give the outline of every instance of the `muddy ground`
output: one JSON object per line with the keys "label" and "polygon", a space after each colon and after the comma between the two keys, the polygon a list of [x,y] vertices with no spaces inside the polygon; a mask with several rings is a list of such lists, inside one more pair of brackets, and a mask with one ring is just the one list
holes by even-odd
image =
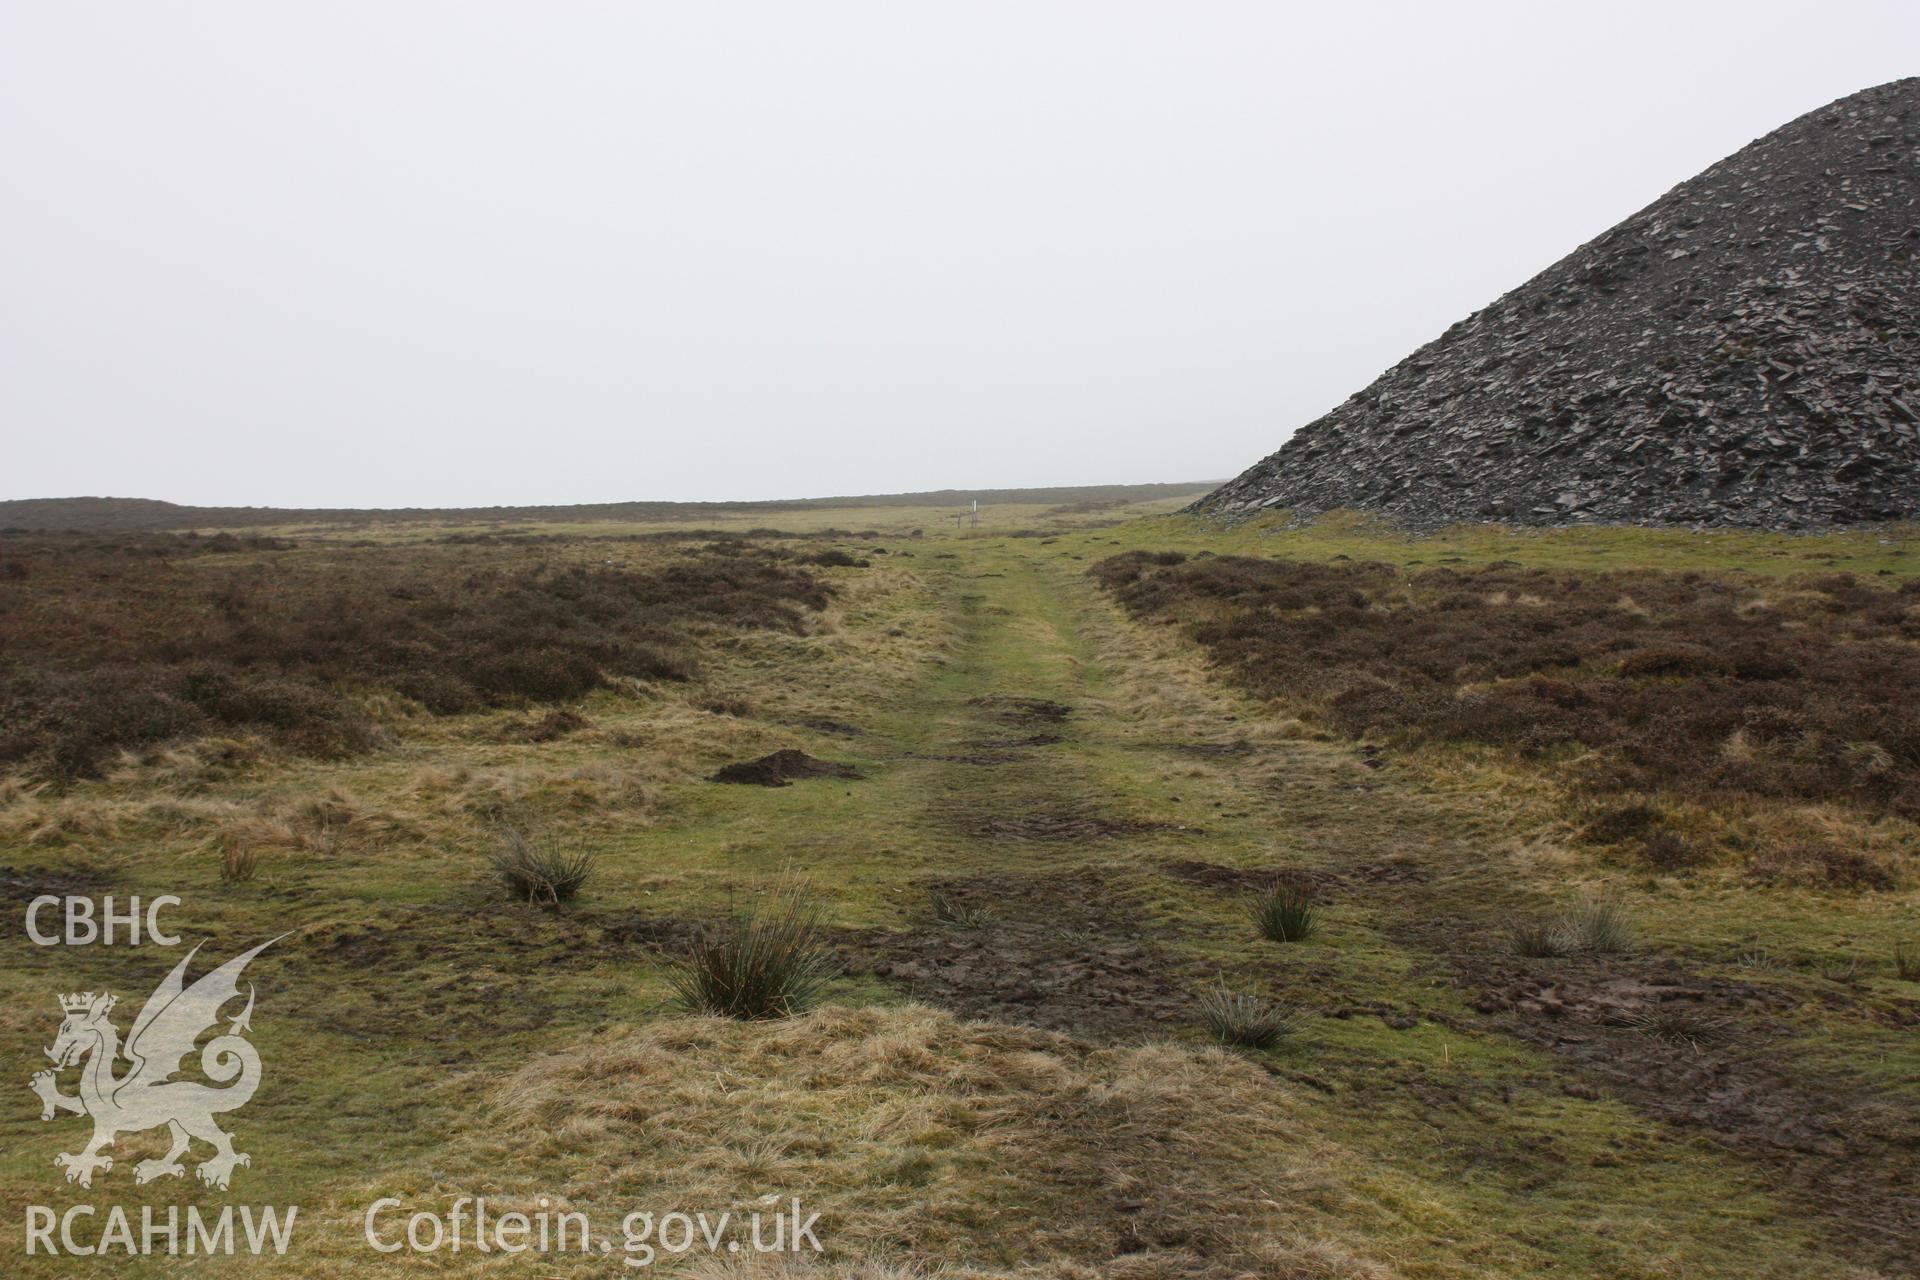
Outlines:
{"label": "muddy ground", "polygon": [[710,776],[709,781],[718,783],[772,787],[785,787],[800,779],[831,778],[858,780],[862,776],[858,770],[848,765],[819,759],[799,750],[790,748],[777,751],[753,760],[726,765]]}
{"label": "muddy ground", "polygon": [[967,909],[980,922],[972,928],[931,920],[923,930],[867,930],[848,939],[858,955],[857,970],[888,981],[913,997],[963,1014],[1099,1038],[1132,1040],[1171,1033],[1192,1015],[1189,991],[1205,975],[1164,946],[1142,910],[1099,869],[1082,867],[1049,875],[997,876],[940,879],[929,886]]}
{"label": "muddy ground", "polygon": [[[1806,1077],[1794,1067],[1794,1032],[1781,1020],[1796,1002],[1782,991],[1702,974],[1669,959],[1631,955],[1532,959],[1455,953],[1456,979],[1500,1030],[1543,1049],[1587,1081],[1663,1123],[1694,1132],[1764,1168],[1776,1190],[1808,1205],[1846,1232],[1893,1257],[1920,1240],[1920,1117],[1879,1097],[1864,1081]],[[1907,1014],[1920,1026],[1920,1007]]]}
{"label": "muddy ground", "polygon": [[[1465,993],[1471,1014],[1437,1013],[1337,991],[1338,978],[1307,946],[1287,955],[1294,987],[1324,978],[1323,998],[1306,1006],[1323,1018],[1375,1017],[1397,1031],[1434,1017],[1474,1033],[1510,1036],[1545,1053],[1569,1095],[1619,1099],[1652,1121],[1708,1140],[1761,1170],[1776,1192],[1805,1206],[1860,1255],[1887,1266],[1920,1238],[1920,1205],[1912,1186],[1920,1158],[1920,1119],[1880,1101],[1863,1081],[1803,1078],[1792,1065],[1792,1033],[1777,1021],[1795,1002],[1780,991],[1701,973],[1677,958],[1636,954],[1526,960],[1505,951],[1501,925],[1545,905],[1488,876],[1472,849],[1448,845],[1420,853],[1356,853],[1327,865],[1224,866],[1205,859],[1195,853],[1162,858],[1157,869],[1169,881],[1210,895],[1247,896],[1276,880],[1302,890],[1328,910],[1362,909],[1439,976]],[[926,884],[981,920],[972,928],[930,920],[924,929],[849,934],[855,972],[879,978],[912,996],[965,1014],[1102,1039],[1136,1039],[1193,1032],[1193,993],[1213,977],[1159,933],[1121,878],[1098,868],[1103,848],[1204,836],[1201,828],[1162,819],[1112,816],[1086,801],[1036,794],[1024,807],[935,809],[935,817],[973,837],[1043,847],[1060,865],[1053,873],[931,878]],[[1250,776],[1247,783],[1303,828],[1316,824],[1315,795],[1364,796],[1367,804],[1397,804],[1384,751],[1355,750],[1326,777]],[[1045,729],[1026,737],[968,737],[955,752],[920,758],[1033,774],[1059,735]],[[1075,709],[1044,698],[999,693],[969,701],[971,711],[1008,727],[1067,726]],[[1244,742],[1155,744],[1158,749],[1228,769],[1251,768],[1259,752]],[[1489,1105],[1472,1087],[1381,1077],[1367,1087],[1413,1089],[1439,1109]]]}

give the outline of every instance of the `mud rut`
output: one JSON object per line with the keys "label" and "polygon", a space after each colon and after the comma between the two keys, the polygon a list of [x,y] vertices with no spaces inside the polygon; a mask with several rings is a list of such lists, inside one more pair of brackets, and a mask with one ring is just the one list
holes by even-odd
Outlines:
{"label": "mud rut", "polygon": [[[1237,741],[1129,743],[1142,769],[1201,758],[1230,771],[1257,821],[1289,826],[1290,843],[1312,855],[1308,865],[1245,869],[1210,862],[1204,818],[1115,812],[1075,753],[1086,742],[1125,740],[1126,731],[1086,688],[1092,665],[1075,638],[1073,592],[995,578],[972,580],[958,602],[967,635],[959,656],[911,715],[938,729],[901,756],[916,769],[922,834],[951,857],[925,881],[976,922],[849,934],[856,967],[926,1001],[975,1017],[1028,1024],[1099,1040],[1177,1035],[1194,1025],[1193,996],[1213,974],[1141,900],[1177,886],[1196,894],[1239,893],[1274,873],[1310,886],[1328,911],[1358,910],[1422,972],[1462,990],[1472,1014],[1389,1005],[1331,981],[1301,1002],[1322,1017],[1376,1016],[1395,1029],[1434,1019],[1468,1034],[1511,1037],[1539,1053],[1542,1071],[1573,1096],[1618,1098],[1648,1119],[1647,1137],[1677,1142],[1703,1138],[1736,1155],[1782,1196],[1830,1229],[1835,1251],[1903,1274],[1920,1233],[1920,1199],[1914,1191],[1920,1120],[1878,1100],[1864,1080],[1805,1077],[1770,1018],[1793,1003],[1780,993],[1695,972],[1681,959],[1641,953],[1591,959],[1517,960],[1499,943],[1501,926],[1517,914],[1549,912],[1554,904],[1532,899],[1487,855],[1488,833],[1399,777],[1380,754],[1335,744],[1289,743],[1260,753]],[[1718,1029],[1714,1044],[1669,1044],[1634,1029],[1636,1019],[1661,1006],[1693,1010]],[[1483,1100],[1436,1097],[1421,1083],[1422,1103],[1475,1106]],[[1215,691],[1224,722],[1237,706],[1225,689]],[[1031,617],[1035,601],[1066,616]],[[1394,1084],[1369,1077],[1355,1095]],[[1899,1015],[1920,1028],[1920,1006]]]}

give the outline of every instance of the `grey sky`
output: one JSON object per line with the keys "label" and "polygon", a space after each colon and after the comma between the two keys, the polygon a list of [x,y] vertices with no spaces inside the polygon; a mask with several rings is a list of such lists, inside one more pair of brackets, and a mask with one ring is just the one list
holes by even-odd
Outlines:
{"label": "grey sky", "polygon": [[1438,331],[1721,156],[1829,99],[1920,70],[1920,4],[1570,4],[878,3],[88,3],[0,0],[0,497],[112,494],[201,503],[369,506],[771,497],[948,487],[1174,480],[1234,474]]}

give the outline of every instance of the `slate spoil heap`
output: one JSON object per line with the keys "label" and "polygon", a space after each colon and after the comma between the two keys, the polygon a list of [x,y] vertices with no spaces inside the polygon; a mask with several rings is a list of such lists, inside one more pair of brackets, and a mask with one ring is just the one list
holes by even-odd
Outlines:
{"label": "slate spoil heap", "polygon": [[1299,431],[1283,448],[1189,509],[1240,520],[1274,508],[1310,516],[1341,507],[1383,512],[1413,529],[1483,519],[1523,524],[1616,522],[1798,528],[1913,518],[1920,510],[1920,311],[1914,297],[1920,251],[1920,77],[1860,92],[1796,120],[1712,167],[1423,347],[1342,405]]}

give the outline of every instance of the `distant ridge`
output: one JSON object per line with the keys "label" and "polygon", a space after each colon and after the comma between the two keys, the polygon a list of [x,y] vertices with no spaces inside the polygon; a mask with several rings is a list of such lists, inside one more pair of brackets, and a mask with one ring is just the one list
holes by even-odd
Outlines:
{"label": "distant ridge", "polygon": [[379,522],[619,522],[692,521],[721,514],[905,506],[1009,505],[1148,502],[1191,495],[1211,489],[1215,481],[1185,483],[962,490],[952,489],[898,494],[737,502],[653,502],[453,508],[348,509],[304,509],[257,507],[196,507],[143,498],[83,497],[0,501],[0,530],[31,531],[132,532],[195,528],[224,529],[285,525],[360,524]]}
{"label": "distant ridge", "polygon": [[1380,511],[1413,528],[1484,519],[1525,524],[1621,522],[1799,528],[1914,518],[1920,501],[1920,77],[1862,91],[1797,119],[1719,162],[1420,349],[1194,508],[1235,520],[1278,508],[1309,516],[1340,507]]}

